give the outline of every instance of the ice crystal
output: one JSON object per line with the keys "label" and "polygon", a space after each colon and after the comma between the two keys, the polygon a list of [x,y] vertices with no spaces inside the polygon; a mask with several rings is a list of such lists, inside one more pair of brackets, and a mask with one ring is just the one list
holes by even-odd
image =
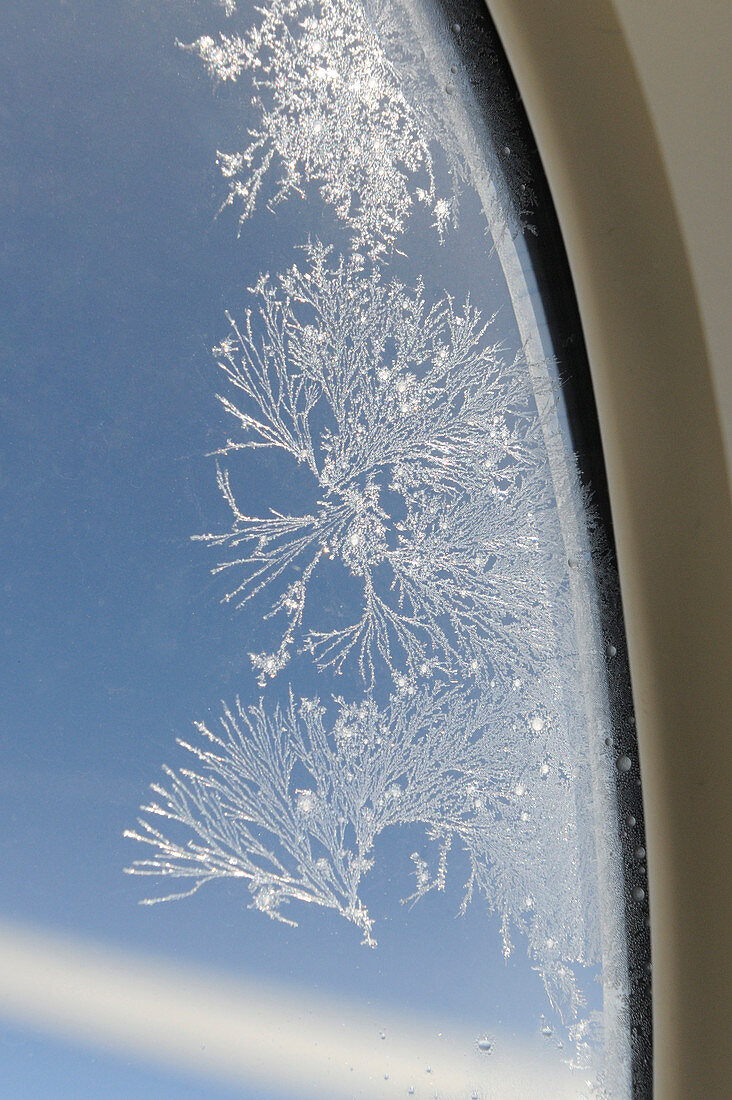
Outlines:
{"label": "ice crystal", "polygon": [[[268,173],[278,173],[271,205],[292,194],[302,194],[307,182],[317,184],[322,198],[352,231],[354,245],[375,256],[390,250],[401,233],[416,200],[432,210],[436,227],[441,235],[452,216],[453,199],[437,194],[429,122],[418,103],[405,97],[397,71],[386,57],[380,38],[361,4],[350,0],[274,0],[258,12],[258,21],[245,33],[202,37],[190,46],[217,80],[236,82],[243,73],[249,73],[256,93],[252,103],[258,119],[248,129],[250,139],[244,150],[219,154],[219,165],[230,186],[226,203],[238,205],[242,224],[252,214]],[[453,177],[458,169],[452,159]]]}
{"label": "ice crystal", "polygon": [[[423,835],[412,855],[412,903],[453,883],[455,863],[466,871],[461,911],[480,898],[500,920],[506,957],[516,932],[524,936],[553,1005],[574,1023],[573,1040],[583,1059],[590,1050],[574,966],[598,961],[597,874],[578,659],[564,548],[537,401],[550,408],[522,357],[507,354],[471,300],[431,299],[422,285],[387,279],[379,263],[394,248],[416,203],[423,204],[441,238],[455,217],[458,188],[465,180],[452,114],[433,78],[436,61],[407,28],[412,14],[378,0],[270,0],[247,31],[201,38],[190,47],[216,79],[254,87],[246,148],[218,158],[243,224],[265,194],[271,206],[292,195],[317,192],[349,231],[351,250],[344,257],[313,241],[285,275],[263,275],[250,292],[250,306],[214,350],[226,386],[219,398],[233,428],[218,452],[217,484],[231,517],[223,529],[196,536],[218,551],[217,573],[231,579],[225,599],[250,612],[251,664],[263,693],[258,705],[226,707],[217,728],[198,723],[200,742],[179,742],[196,761],[192,768],[167,769],[134,829],[125,833],[150,851],[126,870],[182,886],[146,903],[188,896],[213,879],[242,879],[252,908],[293,925],[291,903],[308,903],[340,913],[374,946],[374,920],[364,901],[364,883],[387,831],[405,826]],[[352,674],[338,682],[352,697],[326,696],[333,679],[319,677],[319,698],[299,698],[292,685],[313,661],[321,672]],[[278,705],[271,682],[300,661]],[[441,193],[438,166],[452,174],[452,192]],[[217,0],[228,17],[236,14],[235,0]]]}
{"label": "ice crystal", "polygon": [[[166,768],[167,783],[153,785],[155,800],[145,807],[137,828],[126,835],[153,848],[153,858],[133,862],[128,873],[190,882],[188,890],[149,900],[147,904],[187,896],[214,879],[237,878],[246,881],[254,907],[272,918],[294,923],[281,909],[295,900],[335,910],[359,928],[366,943],[374,946],[373,920],[361,897],[361,882],[374,863],[377,838],[391,827],[420,825],[437,848],[436,869],[418,852],[413,853],[416,886],[412,902],[432,889],[445,890],[450,848],[462,847],[471,867],[462,905],[464,909],[478,893],[503,919],[506,954],[511,950],[509,927],[524,931],[555,1003],[578,1007],[574,974],[566,959],[585,960],[593,949],[593,934],[577,901],[584,887],[568,778],[559,766],[544,798],[568,810],[526,827],[520,816],[521,800],[513,794],[520,776],[527,785],[537,751],[536,736],[526,720],[519,735],[506,719],[499,720],[478,694],[474,700],[461,688],[436,693],[425,688],[410,696],[396,693],[382,709],[367,695],[355,704],[337,698],[329,709],[317,699],[294,699],[268,712],[264,706],[226,708],[217,733],[198,723],[204,746],[181,743],[196,759],[199,770]],[[509,731],[516,741],[510,757],[501,749]]]}
{"label": "ice crystal", "polygon": [[[378,666],[405,681],[439,669],[508,682],[557,648],[552,618],[553,592],[564,570],[557,571],[557,535],[535,408],[521,361],[507,359],[490,337],[490,325],[468,301],[458,307],[450,296],[430,305],[420,284],[411,290],[397,281],[385,282],[376,268],[365,272],[353,258],[335,262],[321,245],[309,245],[306,264],[275,280],[262,279],[255,290],[258,304],[215,350],[230,389],[219,398],[238,428],[219,453],[222,464],[240,450],[274,449],[307,472],[312,489],[307,510],[251,516],[238,505],[230,465],[220,465],[217,484],[234,517],[228,531],[198,536],[231,556],[216,568],[237,579],[225,598],[241,606],[264,589],[275,594],[267,615],[282,623],[277,649],[251,655],[262,685],[284,667],[296,646],[306,646],[320,667],[339,669],[353,656],[366,682],[372,684]],[[360,609],[354,622],[327,623],[323,614],[308,615],[309,596],[317,575],[339,569],[361,588]]]}

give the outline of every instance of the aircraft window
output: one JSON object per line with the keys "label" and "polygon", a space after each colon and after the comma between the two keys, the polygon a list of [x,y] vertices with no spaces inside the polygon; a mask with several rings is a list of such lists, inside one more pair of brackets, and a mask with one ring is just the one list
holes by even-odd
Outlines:
{"label": "aircraft window", "polygon": [[650,1088],[649,951],[641,794],[626,654],[599,437],[574,297],[549,192],[500,45],[478,0],[182,0],[117,7],[76,0],[53,7],[32,0],[2,15],[9,138],[4,153],[6,302],[3,415],[5,562],[3,958],[0,1001],[12,1095],[258,1096],[340,1097],[641,1096]]}

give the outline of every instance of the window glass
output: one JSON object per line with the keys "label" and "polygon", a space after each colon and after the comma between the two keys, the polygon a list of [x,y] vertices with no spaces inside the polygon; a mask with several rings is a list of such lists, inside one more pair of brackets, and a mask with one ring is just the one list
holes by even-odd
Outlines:
{"label": "window glass", "polygon": [[567,272],[546,262],[557,233],[515,94],[484,16],[469,3],[451,7],[432,0],[179,0],[121,5],[26,2],[2,13],[7,143],[0,158],[5,186],[2,486],[5,535],[3,696],[2,1041],[16,1095],[440,1097],[630,1096],[649,1037],[630,1011],[647,994],[644,857],[627,673],[597,456],[581,439],[582,389],[569,368],[582,350],[558,341],[551,295]]}

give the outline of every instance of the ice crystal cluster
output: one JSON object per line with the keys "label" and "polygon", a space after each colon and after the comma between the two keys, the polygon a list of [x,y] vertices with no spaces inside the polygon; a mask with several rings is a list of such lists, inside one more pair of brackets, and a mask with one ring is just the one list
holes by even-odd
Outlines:
{"label": "ice crystal cluster", "polygon": [[219,81],[236,81],[246,72],[254,85],[256,122],[249,129],[249,142],[242,150],[219,154],[219,165],[229,184],[228,204],[236,204],[242,224],[252,215],[267,176],[276,175],[271,206],[293,194],[302,195],[307,184],[317,184],[321,197],[351,231],[354,245],[376,256],[389,251],[403,231],[415,201],[426,204],[441,235],[452,217],[453,199],[437,193],[430,139],[423,112],[409,99],[362,5],[348,0],[274,0],[260,10],[257,22],[245,33],[201,37],[188,48],[200,56],[209,72]]}
{"label": "ice crystal cluster", "polygon": [[[375,269],[365,273],[353,259],[332,261],[327,249],[313,243],[305,249],[307,262],[274,281],[263,279],[255,290],[258,307],[249,310],[241,326],[235,320],[216,354],[229,386],[220,399],[236,426],[220,457],[245,449],[275,449],[306,469],[312,482],[311,509],[295,514],[246,515],[238,504],[227,468],[219,468],[219,486],[233,514],[230,530],[202,537],[232,555],[218,568],[237,578],[227,598],[243,605],[265,586],[277,593],[268,613],[283,623],[278,650],[251,655],[263,683],[287,665],[293,645],[304,642],[320,667],[340,668],[353,655],[369,687],[378,671],[411,679],[435,664],[447,672],[465,672],[467,653],[474,670],[503,683],[554,650],[556,642],[552,620],[556,526],[533,398],[528,394],[525,364],[505,358],[469,300],[458,307],[448,296],[430,305],[420,285],[412,290]],[[316,613],[308,618],[308,597],[317,573],[336,567],[355,578],[361,590],[360,615],[353,621],[333,626]]]}
{"label": "ice crystal cluster", "polygon": [[[190,893],[216,877],[245,879],[255,908],[281,920],[286,902],[309,902],[335,910],[360,928],[366,943],[376,943],[361,888],[381,833],[398,826],[421,826],[432,856],[414,852],[415,899],[445,886],[451,849],[461,850],[469,868],[462,906],[481,896],[502,919],[505,950],[510,953],[512,930],[524,933],[555,1005],[572,1005],[578,996],[569,960],[590,959],[595,931],[584,919],[589,854],[581,848],[588,831],[576,799],[578,758],[570,740],[571,709],[561,697],[560,664],[566,675],[575,659],[566,614],[566,575],[536,410],[521,359],[507,359],[470,301],[458,305],[448,296],[430,304],[421,285],[411,289],[378,269],[310,242],[301,263],[277,278],[261,277],[241,325],[230,317],[230,331],[215,351],[226,386],[219,398],[234,427],[219,453],[218,485],[232,517],[229,529],[199,537],[229,556],[214,570],[236,578],[227,598],[253,612],[280,641],[275,649],[249,654],[262,691],[297,657],[319,668],[325,689],[348,664],[356,698],[303,699],[287,688],[288,701],[227,708],[217,731],[198,725],[204,747],[184,743],[200,770],[170,771],[131,836],[155,849],[153,858],[135,863],[133,873],[191,881]],[[238,502],[230,469],[248,453],[274,452],[284,484],[298,474],[310,484],[307,509],[250,516]],[[353,618],[329,623],[329,601],[310,597],[322,572],[342,598]]]}
{"label": "ice crystal cluster", "polygon": [[[376,839],[390,827],[421,825],[435,850],[431,859],[414,852],[415,900],[432,889],[445,890],[449,850],[455,845],[467,854],[470,870],[462,904],[463,910],[478,894],[503,918],[505,954],[511,951],[511,926],[525,934],[554,1002],[565,1006],[577,997],[573,973],[564,960],[586,958],[591,947],[592,931],[566,916],[567,907],[577,904],[582,891],[580,838],[561,816],[546,818],[525,812],[537,799],[558,805],[572,797],[571,777],[563,771],[561,757],[554,759],[544,722],[499,720],[483,698],[470,699],[462,689],[422,690],[394,694],[381,709],[368,694],[355,703],[336,697],[334,710],[313,699],[290,697],[286,705],[226,708],[215,731],[199,722],[200,744],[179,743],[195,757],[197,769],[166,770],[167,782],[153,785],[154,800],[144,808],[137,828],[125,834],[153,848],[153,857],[135,862],[133,873],[183,882],[183,889],[147,903],[188,896],[210,880],[235,877],[247,883],[252,907],[275,919],[295,924],[282,910],[290,901],[308,902],[334,910],[360,929],[365,943],[375,947],[372,918],[361,897],[362,880],[373,865]],[[515,745],[509,757],[500,748],[510,737]]]}
{"label": "ice crystal cluster", "polygon": [[[335,209],[351,236],[343,252],[314,240],[304,243],[284,274],[262,275],[215,351],[222,384],[219,398],[231,427],[217,454],[217,484],[230,516],[222,528],[197,536],[215,550],[229,600],[248,617],[248,634],[268,642],[249,654],[260,697],[226,708],[217,727],[199,724],[192,768],[168,769],[130,836],[151,850],[127,870],[182,885],[155,901],[188,895],[215,878],[243,879],[255,910],[290,923],[293,901],[330,908],[358,927],[365,942],[374,945],[374,921],[363,900],[363,884],[385,833],[399,827],[421,828],[426,848],[413,854],[414,900],[445,887],[454,853],[467,871],[462,908],[480,897],[501,920],[506,955],[516,932],[523,934],[553,1002],[577,1021],[580,997],[572,967],[596,960],[598,933],[589,896],[596,886],[586,762],[576,734],[584,721],[573,682],[580,679],[566,562],[536,388],[522,353],[508,353],[494,336],[494,323],[468,300],[427,292],[421,281],[398,279],[386,266],[416,199],[428,203],[442,228],[451,206],[437,194],[430,134],[383,52],[373,22],[357,0],[270,0],[245,33],[200,38],[192,47],[219,80],[237,81],[245,72],[256,88],[247,147],[219,159],[244,222],[253,211],[268,172],[278,173],[273,202],[315,183],[322,201]],[[317,682],[307,698],[295,686],[294,664]]]}

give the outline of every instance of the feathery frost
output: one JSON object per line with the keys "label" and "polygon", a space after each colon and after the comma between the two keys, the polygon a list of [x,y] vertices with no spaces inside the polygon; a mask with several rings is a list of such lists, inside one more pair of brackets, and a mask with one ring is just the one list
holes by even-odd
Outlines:
{"label": "feathery frost", "polygon": [[[145,806],[137,828],[125,834],[153,848],[153,858],[135,861],[128,872],[191,883],[189,888],[148,902],[188,896],[213,879],[238,878],[247,882],[252,908],[294,925],[281,911],[291,901],[307,902],[336,911],[359,928],[366,943],[374,947],[373,920],[360,894],[363,879],[374,863],[376,839],[390,827],[421,825],[435,855],[413,853],[414,901],[433,889],[445,890],[450,848],[462,848],[470,866],[461,909],[479,895],[502,917],[505,954],[511,953],[511,928],[525,934],[554,1003],[576,1010],[581,1000],[568,959],[584,960],[592,953],[595,930],[587,926],[578,900],[583,891],[583,867],[572,804],[572,779],[561,756],[561,733],[526,712],[498,719],[481,697],[471,699],[463,688],[439,691],[423,688],[413,693],[396,693],[382,709],[368,695],[356,704],[337,698],[329,708],[316,699],[294,699],[291,691],[287,705],[225,708],[217,733],[198,723],[202,745],[178,742],[196,758],[197,769],[165,770],[166,783],[153,785],[155,801]],[[565,803],[568,814],[543,816],[541,807]],[[510,737],[511,755],[503,750]]]}
{"label": "feathery frost", "polygon": [[[525,364],[507,359],[490,338],[490,328],[469,301],[458,307],[449,296],[429,305],[422,289],[384,281],[377,268],[365,272],[355,258],[333,262],[327,249],[315,243],[306,248],[307,263],[274,280],[262,279],[254,292],[259,303],[214,351],[230,388],[219,398],[238,428],[219,454],[222,461],[240,450],[275,449],[306,470],[313,488],[307,512],[250,516],[238,506],[229,468],[220,465],[217,484],[233,515],[229,530],[199,537],[232,555],[216,568],[237,579],[226,598],[241,606],[266,587],[277,595],[267,614],[283,623],[276,651],[251,654],[262,685],[286,666],[297,643],[308,647],[320,667],[340,669],[353,656],[368,685],[378,669],[412,677],[437,663],[446,672],[473,670],[505,683],[556,649],[551,599],[565,572],[557,569],[556,520],[534,402],[528,391]],[[316,614],[306,628],[309,592],[318,572],[338,568],[355,579],[363,592],[357,620],[331,626]]]}
{"label": "feathery frost", "polygon": [[[153,859],[135,862],[130,872],[191,881],[190,893],[215,877],[243,878],[256,908],[281,921],[286,903],[307,902],[337,911],[375,942],[361,887],[386,829],[421,825],[431,852],[414,852],[415,901],[432,889],[444,890],[452,851],[470,866],[461,908],[479,896],[501,917],[506,955],[516,930],[525,936],[553,1003],[575,1019],[581,999],[572,964],[595,958],[597,930],[582,898],[595,882],[585,808],[575,805],[585,761],[576,745],[577,716],[561,689],[577,659],[562,546],[526,363],[505,357],[470,301],[458,307],[449,295],[430,305],[421,285],[409,289],[360,257],[338,258],[317,242],[308,244],[304,263],[276,278],[262,277],[252,292],[255,304],[214,351],[228,388],[219,397],[235,428],[218,454],[218,486],[233,518],[228,531],[196,537],[230,554],[215,570],[237,578],[227,598],[251,609],[263,598],[278,646],[250,655],[262,689],[297,656],[335,674],[351,661],[350,683],[362,684],[354,701],[289,698],[289,702],[225,709],[218,734],[199,724],[206,747],[186,744],[201,769],[170,771],[132,836],[156,850]],[[256,463],[271,451],[266,482],[270,494],[297,471],[312,487],[302,509],[251,516],[240,507],[233,486],[243,451]],[[335,602],[311,597],[323,573],[342,598]],[[354,618],[328,624],[336,609]]]}
{"label": "feathery frost", "polygon": [[[266,192],[272,205],[313,186],[351,236],[345,256],[311,240],[300,262],[250,288],[250,305],[214,351],[225,385],[219,399],[233,426],[217,455],[217,487],[232,517],[225,529],[196,536],[219,553],[215,571],[231,579],[225,599],[249,611],[253,633],[264,630],[269,647],[249,655],[263,695],[258,704],[227,707],[214,731],[199,722],[199,742],[179,742],[195,760],[194,768],[167,769],[130,836],[152,851],[126,870],[183,885],[155,901],[187,896],[216,878],[243,879],[255,910],[292,924],[290,904],[308,903],[335,911],[357,927],[367,945],[377,942],[362,890],[385,832],[403,826],[422,829],[426,848],[413,853],[414,901],[445,886],[453,864],[467,868],[462,910],[478,897],[501,919],[506,956],[516,931],[524,936],[554,1006],[574,1023],[577,1050],[589,1035],[574,967],[598,960],[597,881],[577,643],[568,587],[567,562],[537,405],[536,385],[522,356],[510,356],[493,337],[492,319],[448,294],[431,301],[422,284],[389,279],[379,263],[395,250],[416,202],[430,210],[440,236],[455,217],[457,194],[466,179],[450,122],[422,59],[403,52],[386,4],[353,0],[270,0],[246,32],[203,37],[189,46],[215,78],[253,86],[246,148],[218,157],[243,225]],[[276,703],[273,679],[296,659],[319,670],[317,698],[301,698],[289,684]],[[245,472],[269,495],[261,510],[241,503]],[[437,162],[453,177],[451,197],[439,193]],[[354,697],[328,693],[341,672]],[[238,14],[234,0],[217,0],[227,16]]]}
{"label": "feathery frost", "polygon": [[[426,113],[406,97],[399,76],[387,57],[363,6],[350,0],[274,0],[258,11],[258,21],[245,33],[202,37],[187,47],[199,56],[210,73],[219,81],[235,81],[249,72],[255,92],[253,106],[258,119],[248,130],[250,139],[244,150],[219,154],[220,169],[230,184],[226,204],[238,205],[241,224],[251,217],[268,174],[277,174],[271,206],[291,195],[303,195],[307,182],[316,184],[323,199],[351,231],[354,246],[374,256],[390,251],[403,231],[415,200],[430,209],[441,236],[452,218],[454,198],[438,194],[430,142],[432,128]],[[460,170],[454,157],[451,164],[454,183]]]}

